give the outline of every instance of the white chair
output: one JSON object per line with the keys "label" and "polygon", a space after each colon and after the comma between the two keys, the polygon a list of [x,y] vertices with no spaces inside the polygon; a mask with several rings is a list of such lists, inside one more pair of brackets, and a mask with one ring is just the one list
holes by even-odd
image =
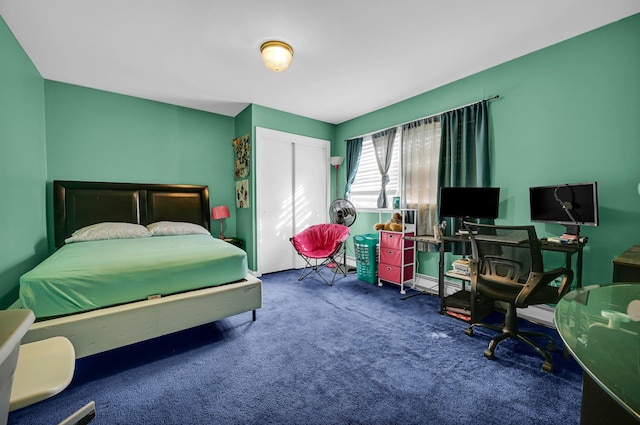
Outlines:
{"label": "white chair", "polygon": [[[75,349],[67,338],[59,336],[22,345],[20,341],[36,318],[30,310],[18,309],[0,311],[0,425],[6,425],[9,412],[25,407],[58,394],[70,384],[75,370]],[[87,423],[95,417],[95,403],[92,401],[63,421],[60,425],[69,425],[79,423]]]}
{"label": "white chair", "polygon": [[75,368],[75,351],[72,344],[67,338],[59,336],[21,345],[12,386],[9,411],[13,411],[46,399],[58,394],[70,384]]}
{"label": "white chair", "polygon": [[0,425],[6,425],[9,411],[10,397],[15,369],[18,359],[21,339],[24,336],[35,319],[34,313],[29,310],[6,310],[0,312]]}

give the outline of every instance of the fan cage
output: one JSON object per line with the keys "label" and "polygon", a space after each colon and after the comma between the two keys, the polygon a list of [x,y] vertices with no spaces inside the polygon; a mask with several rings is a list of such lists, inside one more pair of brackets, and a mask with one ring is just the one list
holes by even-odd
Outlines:
{"label": "fan cage", "polygon": [[352,225],[355,221],[357,216],[356,210],[351,202],[342,198],[340,198],[333,201],[330,207],[330,218],[332,223],[342,224],[348,227]]}

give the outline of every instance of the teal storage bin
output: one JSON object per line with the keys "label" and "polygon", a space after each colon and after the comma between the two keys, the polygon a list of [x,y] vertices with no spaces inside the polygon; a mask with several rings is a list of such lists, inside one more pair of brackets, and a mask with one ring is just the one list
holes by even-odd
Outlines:
{"label": "teal storage bin", "polygon": [[379,237],[377,233],[375,234],[366,234],[354,236],[355,253],[356,259],[356,264],[358,279],[373,284],[377,283],[378,275],[378,263]]}

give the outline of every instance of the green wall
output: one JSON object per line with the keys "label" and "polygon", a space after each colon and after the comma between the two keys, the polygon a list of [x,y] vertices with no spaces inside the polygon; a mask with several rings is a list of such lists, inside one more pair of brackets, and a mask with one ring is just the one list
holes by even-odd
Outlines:
{"label": "green wall", "polygon": [[[233,168],[233,152],[234,122],[233,118],[147,100],[50,81],[45,81],[48,180],[84,180],[118,182],[196,184],[209,185],[211,205],[234,205]],[[226,235],[235,236],[235,215],[225,221]],[[212,226],[212,233],[218,235],[219,227],[216,221]]]}
{"label": "green wall", "polygon": [[[590,238],[584,254],[583,284],[611,282],[612,260],[631,245],[640,243],[640,198],[637,187],[640,180],[640,125],[638,119],[640,111],[640,14],[533,53],[391,106],[341,124],[337,127],[336,150],[343,153],[345,139],[434,114],[498,94],[501,98],[490,102],[490,125],[492,148],[492,184],[501,188],[500,222],[511,224],[530,224],[528,193],[529,186],[595,181],[599,184],[601,225],[597,227],[582,227],[582,233]],[[421,253],[419,272],[437,276],[437,254]],[[563,234],[564,226],[550,224],[536,226],[540,237]],[[371,232],[371,228],[355,224],[352,234]],[[549,266],[560,266],[562,262],[555,257],[547,261]]]}
{"label": "green wall", "polygon": [[0,18],[0,182],[0,197],[2,204],[0,211],[0,222],[2,229],[0,240],[0,308],[5,308],[17,298],[18,277],[32,268],[47,255],[45,204],[46,156],[44,108],[44,84],[41,76],[13,36],[4,21]]}

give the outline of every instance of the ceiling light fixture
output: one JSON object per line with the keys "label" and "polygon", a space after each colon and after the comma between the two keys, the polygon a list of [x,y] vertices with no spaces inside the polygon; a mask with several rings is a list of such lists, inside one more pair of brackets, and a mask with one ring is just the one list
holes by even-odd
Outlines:
{"label": "ceiling light fixture", "polygon": [[262,59],[266,67],[272,71],[277,72],[285,71],[290,66],[293,55],[293,50],[290,45],[281,41],[273,41],[268,41],[262,44],[260,48]]}

